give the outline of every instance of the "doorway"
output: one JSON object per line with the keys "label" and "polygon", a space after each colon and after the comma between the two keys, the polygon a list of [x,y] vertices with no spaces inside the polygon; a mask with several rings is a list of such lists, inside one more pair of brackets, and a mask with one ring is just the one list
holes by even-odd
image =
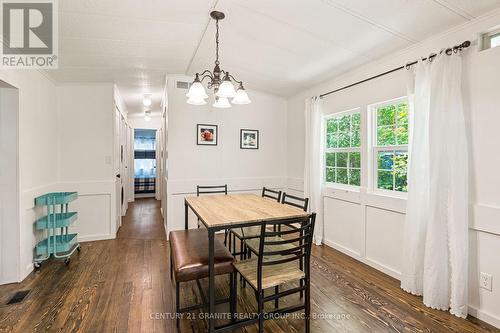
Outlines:
{"label": "doorway", "polygon": [[134,193],[136,198],[155,197],[156,189],[156,130],[152,129],[134,129]]}
{"label": "doorway", "polygon": [[18,125],[19,103],[19,93],[18,89],[0,80],[0,284],[5,284],[14,282],[18,282],[20,274],[20,257],[19,248],[20,240],[19,231],[20,227],[19,223],[19,191],[18,168]]}

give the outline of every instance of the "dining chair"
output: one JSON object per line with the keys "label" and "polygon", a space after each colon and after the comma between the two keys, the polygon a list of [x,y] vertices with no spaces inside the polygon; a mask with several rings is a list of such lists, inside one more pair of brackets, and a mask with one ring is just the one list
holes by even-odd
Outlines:
{"label": "dining chair", "polygon": [[[233,244],[232,248],[233,250],[232,252],[234,256],[240,255],[241,260],[245,259],[248,252],[245,245],[246,240],[257,238],[260,236],[260,226],[254,226],[250,227],[246,227],[231,229],[230,232],[230,238],[229,242]],[[263,187],[262,192],[262,197],[268,198],[280,202],[282,191],[274,190]],[[236,238],[238,238],[240,242],[240,252],[236,252]]]}
{"label": "dining chair", "polygon": [[[308,198],[301,198],[296,196],[290,195],[285,192],[282,193],[281,203],[290,205],[301,209],[307,212],[309,200]],[[253,238],[245,241],[245,248],[247,251],[246,257],[251,258],[251,253],[259,254],[258,253],[260,246],[260,238]],[[278,225],[278,231],[281,231],[283,225],[290,229],[296,229],[299,227],[291,223],[287,223]],[[278,250],[285,250],[293,245],[283,244],[278,246],[273,246]],[[279,292],[279,287],[276,287],[276,293]],[[303,295],[303,291],[301,291],[300,296],[302,299]],[[300,269],[303,265],[302,261],[300,263]],[[278,304],[275,305],[278,307]],[[302,280],[300,283],[302,284]],[[300,240],[299,243],[300,246]],[[272,248],[272,246],[269,247]]]}
{"label": "dining chair", "polygon": [[[184,313],[208,306],[206,299],[199,280],[208,277],[208,267],[209,263],[208,248],[208,233],[206,229],[200,229],[200,221],[198,218],[198,229],[192,229],[172,231],[169,233],[170,253],[170,278],[175,280],[176,288],[176,309],[177,313]],[[231,311],[235,308],[236,296],[236,274],[232,265],[234,259],[230,251],[218,239],[214,239],[214,253],[215,275],[219,275],[230,274],[230,295],[229,299],[221,300],[217,301],[218,304],[226,302],[230,302],[230,307]],[[189,306],[185,308],[180,308],[180,284],[188,281],[196,281],[203,303]],[[206,186],[197,185],[197,196],[212,194],[223,194],[227,195],[227,183],[226,185]],[[177,328],[179,328],[179,322],[177,318]]]}
{"label": "dining chair", "polygon": [[295,196],[288,194],[285,192],[283,192],[281,203],[297,207],[298,208],[302,209],[307,212],[309,202],[309,198],[303,198]]}
{"label": "dining chair", "polygon": [[[209,194],[223,194],[227,195],[228,193],[227,188],[228,188],[227,184],[223,185],[219,185],[205,186],[197,185],[197,196]],[[227,245],[228,230],[225,230],[224,245]],[[200,221],[198,217],[198,228],[200,228]]]}
{"label": "dining chair", "polygon": [[[197,309],[205,308],[209,308],[209,303],[200,283],[200,279],[208,278],[209,274],[209,254],[207,250],[209,246],[208,233],[207,229],[191,229],[187,230],[170,231],[169,235],[170,251],[170,278],[175,281],[176,293],[176,297],[175,301],[177,313],[189,313]],[[230,313],[234,315],[236,310],[237,290],[236,286],[237,282],[233,264],[234,258],[229,250],[218,239],[214,239],[214,260],[215,276],[229,274],[230,294],[229,298],[217,300],[215,304],[230,303]],[[196,281],[198,289],[203,303],[180,308],[180,284],[191,281]],[[179,331],[179,319],[176,315],[176,326]]]}
{"label": "dining chair", "polygon": [[[236,270],[251,287],[255,290],[258,307],[259,332],[263,332],[264,316],[273,318],[268,314],[289,313],[305,310],[305,332],[310,333],[310,268],[311,248],[316,214],[312,213],[306,217],[279,222],[274,221],[262,224],[259,239],[259,250],[256,258],[239,261],[233,264]],[[305,293],[305,298],[300,304],[281,309],[277,307],[279,298],[291,295],[302,291]],[[276,288],[295,281],[301,281],[300,287],[292,287],[280,292],[265,296],[264,291],[272,288]],[[299,224],[297,229],[279,230],[275,231],[268,227],[283,223]],[[275,300],[275,310],[265,313],[264,303]],[[302,259],[304,264],[300,265]]]}

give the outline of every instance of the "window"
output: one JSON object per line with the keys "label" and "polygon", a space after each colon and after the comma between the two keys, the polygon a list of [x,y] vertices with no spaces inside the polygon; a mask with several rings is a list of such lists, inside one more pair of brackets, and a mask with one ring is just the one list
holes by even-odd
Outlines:
{"label": "window", "polygon": [[481,50],[484,50],[500,46],[500,29],[496,29],[486,33],[482,34]]}
{"label": "window", "polygon": [[385,190],[403,192],[407,192],[407,174],[408,152],[408,104],[406,98],[402,98],[385,103],[372,106],[372,111],[374,119],[373,157],[374,163],[374,188]]}
{"label": "window", "polygon": [[490,47],[492,48],[498,46],[500,46],[500,33],[497,33],[497,34],[490,37]]}
{"label": "window", "polygon": [[325,119],[325,170],[324,175],[326,183],[331,183],[360,186],[361,180],[361,154],[360,150],[361,142],[361,115],[359,111],[357,112],[346,112],[339,115],[330,116]]}

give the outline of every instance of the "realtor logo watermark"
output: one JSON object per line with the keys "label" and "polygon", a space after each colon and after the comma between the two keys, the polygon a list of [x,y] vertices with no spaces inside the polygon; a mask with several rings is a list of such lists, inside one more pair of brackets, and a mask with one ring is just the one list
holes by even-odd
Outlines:
{"label": "realtor logo watermark", "polygon": [[56,0],[33,0],[29,1],[13,0],[0,0],[1,8],[1,32],[2,42],[0,67],[4,69],[9,68],[46,68],[53,69],[58,67],[58,25],[57,4]]}

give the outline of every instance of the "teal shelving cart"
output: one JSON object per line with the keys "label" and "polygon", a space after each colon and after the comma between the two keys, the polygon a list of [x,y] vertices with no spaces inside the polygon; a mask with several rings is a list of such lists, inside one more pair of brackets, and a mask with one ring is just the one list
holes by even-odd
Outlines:
{"label": "teal shelving cart", "polygon": [[75,251],[81,252],[80,246],[77,240],[77,234],[68,232],[69,227],[77,218],[77,212],[69,212],[69,203],[79,198],[77,192],[52,192],[35,198],[35,206],[41,206],[46,207],[47,215],[39,219],[35,223],[35,229],[45,232],[44,239],[37,243],[35,250],[35,255],[34,264],[36,268],[40,267],[43,261],[47,260],[52,256],[57,259],[64,260],[66,265],[70,264],[70,259]]}

